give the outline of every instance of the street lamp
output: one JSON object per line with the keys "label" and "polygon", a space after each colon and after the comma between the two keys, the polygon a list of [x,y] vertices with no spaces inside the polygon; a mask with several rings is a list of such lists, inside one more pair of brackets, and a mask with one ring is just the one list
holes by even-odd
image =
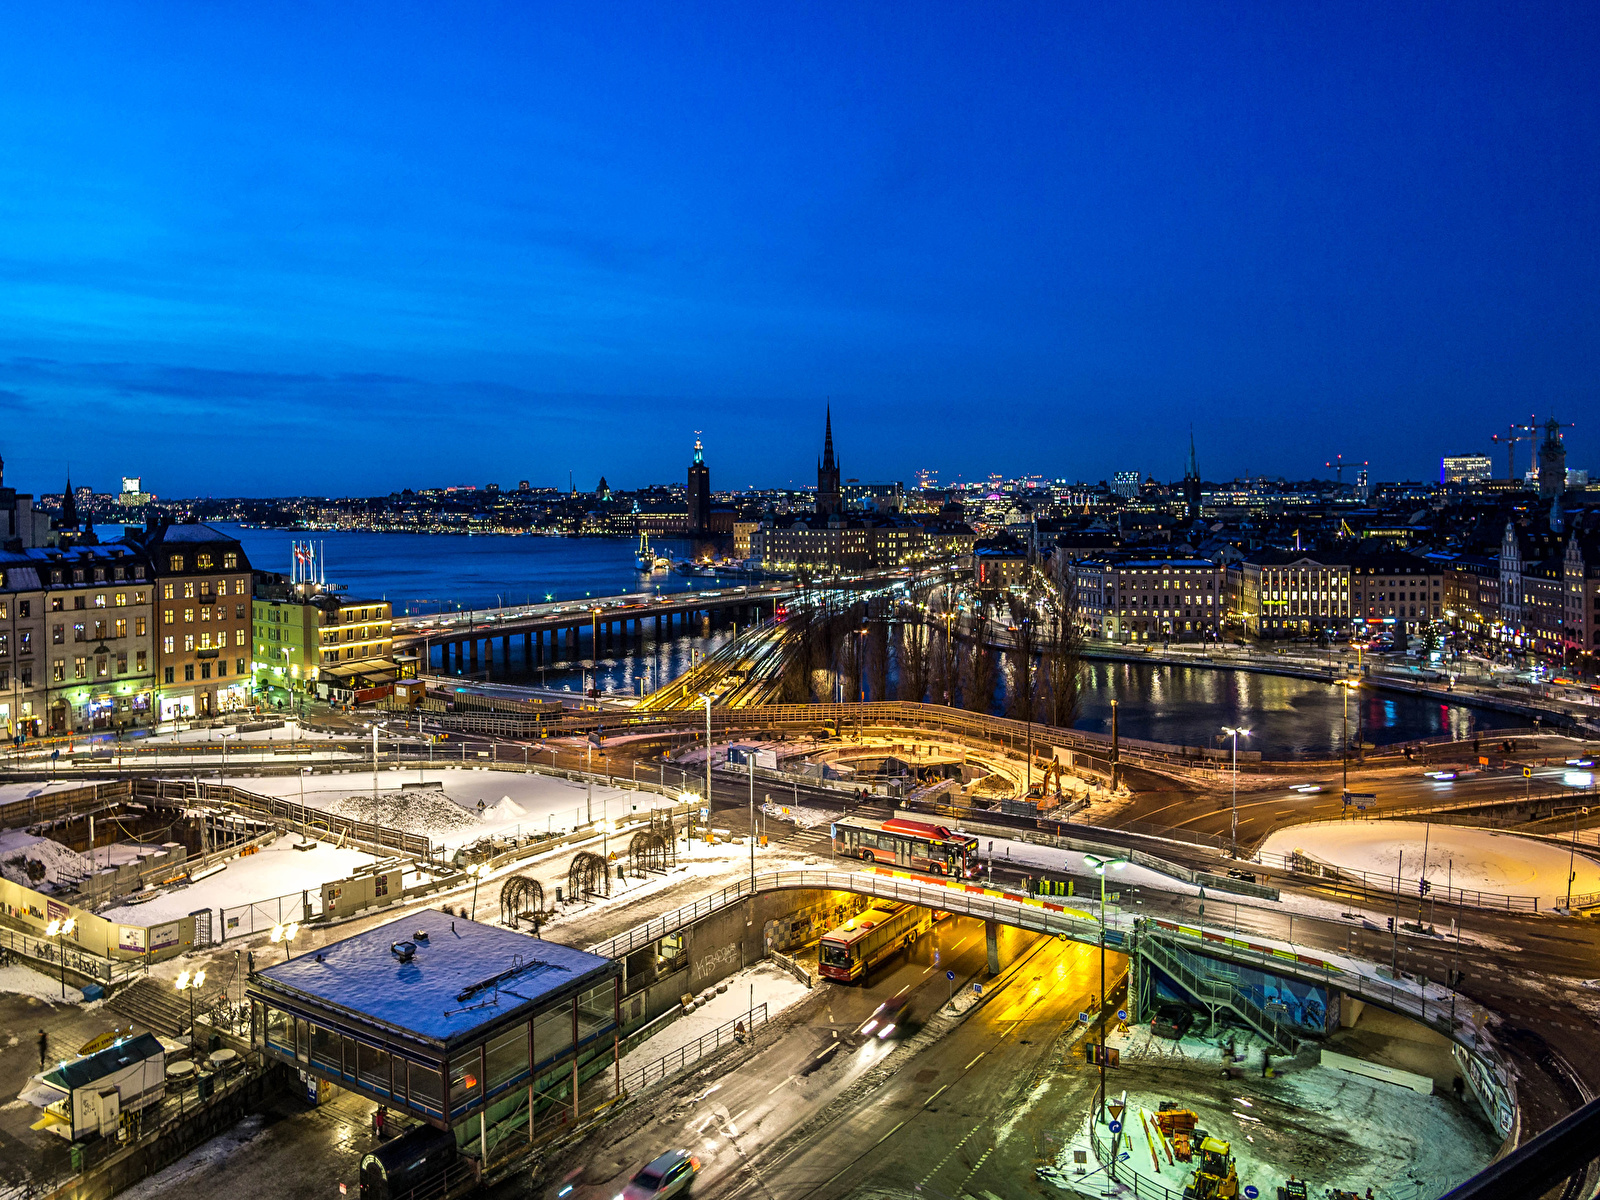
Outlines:
{"label": "street lamp", "polygon": [[58,956],[60,960],[62,997],[65,998],[65,965],[64,942],[65,937],[74,935],[77,927],[76,918],[68,917],[64,919],[51,920],[46,927],[47,936],[56,938],[58,943]]}
{"label": "street lamp", "polygon": [[708,816],[711,809],[712,777],[712,696],[707,693],[701,693],[700,698],[705,702],[706,726],[706,756],[705,765],[706,777],[705,806]]}
{"label": "street lamp", "polygon": [[1239,736],[1249,736],[1251,730],[1241,727],[1223,727],[1223,733],[1232,735],[1233,749],[1233,776],[1231,830],[1232,857],[1237,860],[1237,749]]}
{"label": "street lamp", "polygon": [[191,1046],[191,1056],[199,1054],[195,1038],[194,1001],[194,993],[202,987],[205,981],[206,973],[203,967],[191,976],[189,970],[183,970],[175,981],[176,990],[181,993],[187,992],[189,1001]]}
{"label": "street lamp", "polygon": [[471,916],[475,920],[476,910],[476,899],[479,881],[484,872],[484,864],[472,864],[467,869],[468,876],[472,878],[473,885]]}
{"label": "street lamp", "polygon": [[286,954],[286,961],[292,957],[290,950],[292,942],[298,934],[300,927],[298,922],[290,922],[285,924],[274,925],[270,935],[270,941],[274,944],[281,942],[284,946]]}
{"label": "street lamp", "polygon": [[1348,701],[1350,692],[1360,686],[1359,679],[1347,679],[1337,680],[1343,695],[1342,715],[1343,767],[1342,802],[1347,807],[1349,803],[1348,778],[1349,752],[1350,747],[1348,721]]}
{"label": "street lamp", "polygon": [[1099,1025],[1099,1054],[1100,1076],[1099,1104],[1101,1121],[1105,1121],[1105,1066],[1106,1060],[1104,1011],[1106,1000],[1105,938],[1106,918],[1106,869],[1120,870],[1127,865],[1127,858],[1085,854],[1084,858],[1086,863],[1100,879],[1100,934],[1099,938],[1101,987],[1099,994],[1101,1014]]}

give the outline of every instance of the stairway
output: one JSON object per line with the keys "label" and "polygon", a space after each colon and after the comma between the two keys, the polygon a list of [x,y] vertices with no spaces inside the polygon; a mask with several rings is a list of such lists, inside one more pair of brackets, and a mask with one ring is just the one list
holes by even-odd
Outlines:
{"label": "stairway", "polygon": [[1138,951],[1203,1004],[1215,1019],[1218,1010],[1226,1009],[1250,1028],[1286,1053],[1291,1053],[1297,1048],[1298,1038],[1292,1029],[1269,1014],[1232,980],[1216,973],[1225,966],[1147,934],[1138,940]]}
{"label": "stairway", "polygon": [[[151,979],[144,979],[123,990],[106,1003],[106,1008],[168,1038],[180,1038],[188,1032],[190,1024],[190,996],[186,993],[179,993],[173,986]],[[197,1019],[202,1016],[224,996],[223,988],[204,988],[193,997],[193,1011]]]}

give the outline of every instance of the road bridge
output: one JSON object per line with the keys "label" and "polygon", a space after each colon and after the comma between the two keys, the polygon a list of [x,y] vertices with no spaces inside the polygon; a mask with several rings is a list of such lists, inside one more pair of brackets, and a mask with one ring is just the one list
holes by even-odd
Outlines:
{"label": "road bridge", "polygon": [[[789,585],[747,585],[664,595],[647,593],[396,619],[394,623],[394,652],[419,657],[427,670],[492,676],[496,668],[495,641],[500,643],[498,661],[503,671],[512,661],[512,638],[523,638],[523,662],[531,666],[561,658],[598,657],[628,642],[641,642],[647,624],[653,623],[656,639],[698,628],[702,622],[721,616],[753,621],[771,615],[774,606],[796,593]],[[582,639],[586,631],[589,635],[586,656]]]}

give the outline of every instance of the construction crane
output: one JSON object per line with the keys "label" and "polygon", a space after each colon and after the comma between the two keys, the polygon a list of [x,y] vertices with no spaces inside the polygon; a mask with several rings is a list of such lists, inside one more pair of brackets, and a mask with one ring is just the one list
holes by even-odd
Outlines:
{"label": "construction crane", "polygon": [[1515,481],[1514,460],[1516,442],[1531,441],[1537,431],[1536,417],[1530,416],[1530,424],[1510,424],[1505,435],[1496,434],[1492,436],[1491,442],[1506,445],[1508,457],[1508,480]]}
{"label": "construction crane", "polygon": [[[1325,463],[1325,468],[1336,468],[1336,485],[1342,488],[1342,469],[1346,465],[1343,454],[1338,454],[1331,460]],[[1358,462],[1350,462],[1351,467],[1365,467],[1369,465],[1365,460]]]}

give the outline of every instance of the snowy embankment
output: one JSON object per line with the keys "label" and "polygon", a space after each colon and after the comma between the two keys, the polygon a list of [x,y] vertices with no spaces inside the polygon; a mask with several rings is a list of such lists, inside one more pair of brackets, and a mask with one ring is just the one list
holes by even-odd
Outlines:
{"label": "snowy embankment", "polygon": [[539,774],[450,767],[418,769],[409,767],[403,771],[379,771],[375,792],[372,775],[356,771],[347,776],[278,776],[229,778],[229,783],[243,790],[298,801],[302,796],[311,808],[424,836],[454,849],[483,837],[567,833],[592,821],[624,819],[670,803],[657,793],[595,785]]}
{"label": "snowy embankment", "polygon": [[1575,875],[1570,888],[1574,895],[1600,892],[1600,865],[1580,847],[1576,854],[1557,843],[1477,828],[1404,821],[1377,821],[1297,825],[1271,834],[1261,848],[1265,854],[1289,855],[1298,852],[1342,868],[1419,881],[1506,896],[1536,896],[1542,909],[1562,905],[1567,895],[1569,862]]}
{"label": "snowy embankment", "polygon": [[686,1046],[723,1025],[743,1019],[752,1006],[767,1005],[766,1019],[773,1019],[779,1012],[809,995],[809,989],[791,974],[771,962],[761,962],[724,980],[726,988],[688,1014],[681,1015],[666,1023],[660,1031],[637,1046],[622,1058],[621,1069],[624,1074],[652,1063]]}
{"label": "snowy embankment", "polygon": [[68,982],[63,989],[61,978],[50,976],[17,964],[0,965],[0,993],[9,993],[33,998],[50,1005],[61,1004],[82,1004],[83,993]]}

